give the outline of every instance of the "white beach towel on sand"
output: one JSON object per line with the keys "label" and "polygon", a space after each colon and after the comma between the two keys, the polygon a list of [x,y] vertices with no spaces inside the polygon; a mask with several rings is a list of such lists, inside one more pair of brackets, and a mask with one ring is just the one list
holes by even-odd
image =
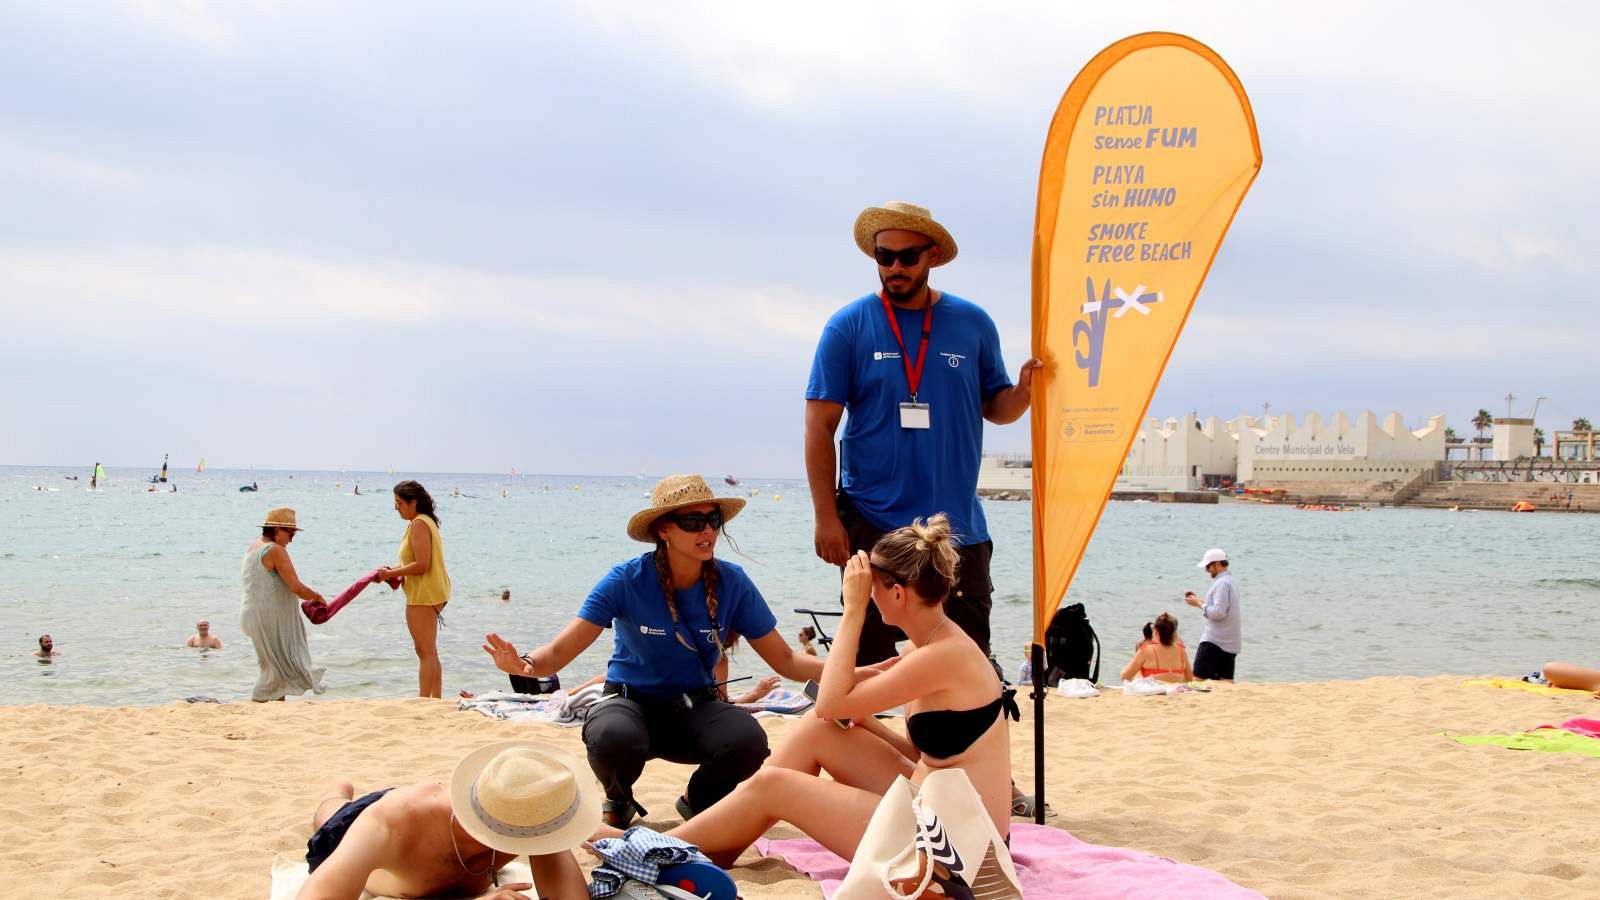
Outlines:
{"label": "white beach towel on sand", "polygon": [[1094,697],[1098,697],[1100,693],[1098,688],[1092,683],[1086,679],[1075,678],[1062,680],[1055,689],[1057,693],[1065,697],[1082,699]]}
{"label": "white beach towel on sand", "polygon": [[[280,852],[273,860],[270,900],[292,900],[310,875],[303,856],[293,856]],[[531,870],[523,858],[518,857],[499,870],[499,884],[520,883],[532,883]],[[378,900],[378,896],[364,891],[361,898]]]}

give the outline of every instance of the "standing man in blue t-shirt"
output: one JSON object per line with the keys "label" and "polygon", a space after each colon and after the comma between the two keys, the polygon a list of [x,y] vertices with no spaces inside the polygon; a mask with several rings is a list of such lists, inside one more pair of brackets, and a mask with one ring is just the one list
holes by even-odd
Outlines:
{"label": "standing man in blue t-shirt", "polygon": [[[992,586],[988,570],[993,547],[976,491],[984,420],[999,424],[1013,423],[1029,408],[1035,359],[1024,363],[1016,385],[1006,376],[996,325],[982,307],[928,285],[929,270],[954,260],[958,245],[927,209],[897,200],[862,211],[854,226],[856,245],[877,262],[881,291],[851,302],[829,318],[817,347],[806,392],[805,459],[815,512],[815,550],[822,560],[841,567],[857,550],[869,550],[882,534],[938,512],[946,512],[961,544],[959,578],[946,603],[947,614],[988,653]],[[857,654],[857,665],[869,665],[895,655],[895,642],[906,636],[885,623],[870,605]],[[838,458],[833,443],[842,415],[849,413]]]}

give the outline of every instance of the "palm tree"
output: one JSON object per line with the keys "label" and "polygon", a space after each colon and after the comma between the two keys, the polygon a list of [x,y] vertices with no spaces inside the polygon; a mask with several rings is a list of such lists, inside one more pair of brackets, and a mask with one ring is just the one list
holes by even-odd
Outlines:
{"label": "palm tree", "polygon": [[1589,420],[1583,417],[1579,417],[1572,422],[1572,430],[1575,432],[1590,432],[1594,430]]}
{"label": "palm tree", "polygon": [[1535,428],[1533,438],[1536,449],[1536,456],[1542,456],[1542,449],[1546,441],[1545,434],[1541,428]]}
{"label": "palm tree", "polygon": [[1447,427],[1444,434],[1444,440],[1448,443],[1459,443],[1459,437],[1452,427]]}
{"label": "palm tree", "polygon": [[1483,431],[1493,425],[1493,415],[1486,409],[1480,409],[1476,415],[1472,418],[1471,423],[1478,431],[1478,441],[1483,442]]}

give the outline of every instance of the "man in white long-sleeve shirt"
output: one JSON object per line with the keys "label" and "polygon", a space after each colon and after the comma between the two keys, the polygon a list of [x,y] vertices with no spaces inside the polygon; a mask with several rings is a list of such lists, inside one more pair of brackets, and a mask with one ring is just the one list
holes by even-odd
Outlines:
{"label": "man in white long-sleeve shirt", "polygon": [[1203,601],[1194,592],[1186,592],[1185,602],[1200,609],[1205,619],[1205,627],[1194,660],[1193,671],[1197,679],[1233,681],[1235,677],[1235,662],[1242,645],[1240,594],[1234,578],[1228,570],[1227,554],[1219,547],[1207,551],[1199,565],[1214,580]]}

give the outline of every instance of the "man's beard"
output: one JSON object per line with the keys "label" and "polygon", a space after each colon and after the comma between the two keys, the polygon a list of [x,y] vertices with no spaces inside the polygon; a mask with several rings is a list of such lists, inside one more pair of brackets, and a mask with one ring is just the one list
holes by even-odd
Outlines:
{"label": "man's beard", "polygon": [[898,289],[890,286],[888,276],[880,275],[880,281],[887,297],[891,302],[902,303],[909,301],[917,297],[927,285],[928,274],[925,272],[919,277],[911,280],[908,286]]}

